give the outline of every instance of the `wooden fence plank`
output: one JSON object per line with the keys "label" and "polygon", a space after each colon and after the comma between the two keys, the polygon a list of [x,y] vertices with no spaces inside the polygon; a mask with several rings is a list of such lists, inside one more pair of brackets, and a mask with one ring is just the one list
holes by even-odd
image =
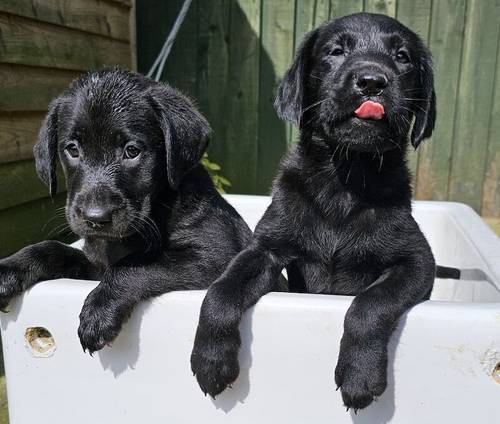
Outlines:
{"label": "wooden fence plank", "polygon": [[[8,163],[0,165],[0,180],[3,184],[0,184],[0,210],[10,208],[20,204],[28,202],[36,199],[40,199],[48,196],[48,189],[38,177],[35,171],[35,165],[33,160],[27,160],[23,161]],[[65,191],[64,177],[60,166],[58,166],[58,192]]]}
{"label": "wooden fence plank", "polygon": [[[193,0],[193,1],[173,45],[171,53],[167,60],[162,79],[174,84],[176,88],[196,99],[197,91],[197,53],[198,47],[197,41],[198,34],[197,23],[197,12],[198,4],[202,5],[207,3],[202,0]],[[185,0],[169,0],[167,7],[168,16],[176,19],[184,1]],[[169,33],[174,22],[167,27]],[[205,13],[202,8],[201,12]]]}
{"label": "wooden fence plank", "polygon": [[3,13],[0,13],[0,32],[2,36],[2,43],[0,43],[0,54],[1,62],[50,67],[65,69],[83,70],[100,67],[104,65],[119,65],[125,67],[130,67],[130,53],[128,43],[99,36],[80,32],[58,26],[37,22],[33,20]]}
{"label": "wooden fence plank", "polygon": [[345,16],[350,14],[362,12],[363,10],[363,0],[351,0],[347,1],[343,0],[330,0],[330,17],[335,18]]}
{"label": "wooden fence plank", "polygon": [[[277,82],[291,61],[291,51],[296,49],[305,32],[322,22],[327,11],[332,18],[364,10],[394,16],[426,39],[434,57],[435,77],[438,107],[438,118],[434,136],[422,145],[418,155],[410,154],[410,167],[417,172],[415,193],[417,198],[452,199],[468,202],[477,209],[481,206],[483,213],[493,216],[500,215],[498,187],[500,106],[498,82],[499,62],[497,51],[499,28],[498,0],[329,0],[214,0],[208,1],[196,0],[196,26],[188,20],[181,30],[189,32],[189,37],[195,38],[197,47],[194,53],[186,45],[169,58],[167,78],[176,84],[180,77],[182,88],[198,98],[200,106],[209,119],[215,131],[214,142],[210,149],[211,159],[223,165],[223,171],[234,183],[233,192],[265,193],[271,177],[275,174],[277,160],[288,145],[295,139],[298,133],[286,124],[279,122],[271,105]],[[138,46],[140,63],[152,48],[146,44],[158,43],[154,50],[156,55],[180,7],[181,0],[165,2],[142,0],[137,12],[140,37],[149,37],[149,42]],[[141,13],[148,18],[140,22]],[[465,34],[466,9],[467,13],[467,29]],[[148,66],[154,57],[150,54]]]}
{"label": "wooden fence plank", "polygon": [[263,2],[261,39],[262,47],[260,59],[259,112],[258,163],[259,167],[257,173],[257,193],[269,194],[272,180],[275,174],[280,158],[286,150],[290,139],[290,126],[278,118],[273,106],[277,86],[289,65],[293,56],[294,30],[294,0],[276,0],[272,2]]}
{"label": "wooden fence plank", "polygon": [[364,11],[366,12],[384,14],[390,16],[395,17],[396,13],[396,0],[365,0],[364,5]]}
{"label": "wooden fence plank", "polygon": [[222,166],[221,174],[226,176],[226,166],[231,166],[231,159],[227,153],[229,141],[227,137],[227,121],[219,118],[225,116],[229,112],[227,108],[229,60],[229,37],[231,0],[214,0],[203,4],[203,8],[198,10],[198,44],[197,67],[197,81],[198,89],[197,100],[200,108],[210,123],[213,131],[209,149],[210,159]]}
{"label": "wooden fence plank", "polygon": [[429,47],[433,55],[437,104],[437,116],[436,127],[432,138],[424,142],[420,149],[418,176],[416,192],[416,197],[420,199],[447,200],[449,174],[454,138],[454,125],[457,101],[457,93],[460,75],[462,43],[464,32],[465,0],[441,0],[433,3],[431,29],[430,27]]}
{"label": "wooden fence plank", "polygon": [[415,32],[426,42],[428,41],[431,10],[432,0],[421,0],[417,1],[411,0],[397,0],[397,9],[396,18],[403,24],[407,26]]}
{"label": "wooden fence plank", "polygon": [[0,91],[2,94],[0,97],[0,111],[46,111],[50,101],[67,88],[70,82],[81,74],[79,71],[71,71],[6,64],[0,63]]}
{"label": "wooden fence plank", "polygon": [[37,138],[38,132],[45,114],[44,112],[33,113],[0,113],[0,163],[9,162],[33,158],[32,149]]}
{"label": "wooden fence plank", "polygon": [[468,4],[464,49],[462,59],[462,69],[458,94],[458,106],[455,127],[455,138],[449,188],[449,199],[466,202],[477,210],[480,210],[481,202],[483,175],[486,158],[489,124],[490,120],[496,60],[498,33],[500,29],[499,21],[500,11],[500,5],[494,0],[469,0]]}
{"label": "wooden fence plank", "polygon": [[132,0],[100,0],[104,3],[105,3],[117,4],[123,7],[130,8]]}
{"label": "wooden fence plank", "polygon": [[226,143],[228,159],[224,164],[224,174],[234,184],[230,191],[238,193],[256,193],[257,167],[259,89],[259,70],[260,48],[259,35],[261,14],[260,10],[261,2],[257,0],[238,0],[231,3],[228,85],[226,101],[227,105],[227,114],[218,119],[225,120],[227,138]]}
{"label": "wooden fence plank", "polygon": [[170,29],[176,16],[169,16],[167,12],[168,1],[147,0],[141,0],[137,2],[136,18],[137,32],[137,64],[138,70],[144,74],[148,72],[160,50]]}
{"label": "wooden fence plank", "polygon": [[330,11],[330,1],[328,0],[317,0],[315,1],[314,12],[314,19],[313,23],[314,27],[316,27],[327,21],[329,19]]}
{"label": "wooden fence plank", "polygon": [[295,13],[295,21],[294,44],[294,51],[296,50],[302,40],[305,33],[313,29],[315,25],[314,19],[315,17],[314,12],[314,8],[311,7],[311,1],[307,0],[296,0]]}
{"label": "wooden fence plank", "polygon": [[65,242],[71,242],[77,239],[75,235],[65,230],[65,221],[63,217],[57,216],[57,209],[63,207],[65,203],[66,194],[60,194],[53,200],[46,198],[24,204],[11,208],[0,211],[0,222],[9,224],[0,226],[0,257],[9,255],[14,253],[23,247],[47,238],[59,240]]}
{"label": "wooden fence plank", "polygon": [[40,21],[72,28],[126,41],[129,40],[129,10],[118,4],[108,3],[97,0],[2,0],[0,3],[0,11],[30,18]]}
{"label": "wooden fence plank", "polygon": [[495,70],[495,84],[493,97],[494,101],[491,113],[490,122],[489,139],[484,178],[481,211],[482,215],[491,217],[500,216],[500,33],[497,43],[497,50]]}

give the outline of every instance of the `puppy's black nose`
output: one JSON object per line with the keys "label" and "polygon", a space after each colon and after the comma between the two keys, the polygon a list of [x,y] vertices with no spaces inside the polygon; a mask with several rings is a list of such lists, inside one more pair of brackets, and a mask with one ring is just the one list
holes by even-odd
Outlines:
{"label": "puppy's black nose", "polygon": [[92,207],[86,208],[82,210],[82,216],[88,226],[93,227],[91,228],[101,227],[107,224],[111,223],[113,210],[111,208],[107,208],[98,206],[94,206]]}
{"label": "puppy's black nose", "polygon": [[387,76],[383,74],[384,73],[371,71],[372,72],[366,72],[359,75],[356,80],[356,87],[362,94],[367,95],[376,95],[381,93],[386,86],[387,88],[388,82]]}

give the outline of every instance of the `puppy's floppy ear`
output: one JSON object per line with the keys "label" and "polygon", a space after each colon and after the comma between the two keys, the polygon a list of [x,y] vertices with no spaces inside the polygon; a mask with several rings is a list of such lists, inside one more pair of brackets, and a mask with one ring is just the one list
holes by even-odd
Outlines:
{"label": "puppy's floppy ear", "polygon": [[39,133],[37,142],[33,149],[35,159],[36,171],[41,180],[48,185],[50,197],[53,197],[57,190],[56,164],[57,158],[58,124],[58,120],[60,100],[56,98],[49,106],[49,110],[43,122]]}
{"label": "puppy's floppy ear", "polygon": [[318,28],[311,31],[306,34],[296,53],[292,64],[285,74],[278,88],[277,94],[274,105],[280,118],[291,122],[299,126],[302,112],[302,105],[304,98],[305,82],[307,75],[308,64],[319,30]]}
{"label": "puppy's floppy ear", "polygon": [[207,121],[195,108],[191,101],[174,89],[165,84],[158,84],[151,90],[151,96],[165,143],[167,172],[168,182],[172,189],[177,189],[184,175],[199,163],[208,145],[211,129]]}
{"label": "puppy's floppy ear", "polygon": [[411,136],[411,142],[415,150],[423,140],[431,136],[434,128],[436,116],[436,102],[432,64],[430,54],[426,48],[424,48],[423,57],[420,66],[421,97],[423,100],[416,105],[415,120]]}

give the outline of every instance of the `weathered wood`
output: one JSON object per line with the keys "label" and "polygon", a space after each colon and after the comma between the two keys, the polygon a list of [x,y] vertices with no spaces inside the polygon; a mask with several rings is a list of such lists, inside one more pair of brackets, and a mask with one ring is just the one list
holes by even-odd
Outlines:
{"label": "weathered wood", "polygon": [[138,70],[137,59],[137,31],[136,20],[137,4],[136,0],[131,0],[131,8],[129,12],[128,24],[129,30],[129,44],[131,55],[131,68],[134,72]]}
{"label": "weathered wood", "polygon": [[9,255],[14,253],[23,247],[47,238],[59,240],[65,242],[70,242],[74,241],[78,238],[66,228],[65,221],[58,209],[63,207],[65,203],[65,194],[60,194],[53,200],[46,198],[24,204],[11,208],[0,211],[0,248],[0,257]]}
{"label": "weathered wood", "polygon": [[[500,216],[500,33],[497,43],[497,50],[495,70],[495,84],[493,98],[494,100],[490,119],[489,140],[487,153],[483,187],[481,211],[482,215],[490,217]],[[497,220],[497,232],[500,236],[500,220]]]}
{"label": "weathered wood", "polygon": [[119,5],[123,7],[130,8],[132,4],[132,0],[101,0],[101,2],[106,3],[115,4]]}
{"label": "weathered wood", "polygon": [[420,153],[416,197],[420,199],[427,199],[446,200],[448,195],[448,187],[452,148],[454,141],[454,126],[457,103],[457,95],[459,84],[461,57],[465,20],[465,0],[441,0],[433,3],[432,16],[429,39],[429,46],[433,56],[437,105],[437,116],[436,127],[432,138],[424,142],[420,149]]}
{"label": "weathered wood", "polygon": [[138,70],[143,73],[147,73],[154,62],[161,49],[167,35],[175,19],[175,16],[170,16],[168,9],[169,1],[145,0],[139,0],[136,14],[137,36],[137,50],[138,54],[137,61]]}
{"label": "weathered wood", "polygon": [[[2,164],[0,166],[0,210],[10,208],[20,204],[28,202],[36,199],[40,199],[48,196],[48,189],[38,177],[35,171],[35,165],[33,160],[26,160],[24,161]],[[65,192],[65,184],[63,175],[60,166],[58,166],[58,192]]]}
{"label": "weathered wood", "polygon": [[8,14],[0,13],[0,31],[2,38],[0,45],[0,61],[4,63],[10,63],[58,68],[62,69],[85,70],[91,68],[97,68],[106,65],[119,65],[125,67],[130,67],[130,52],[128,43],[119,40],[115,40],[96,35],[85,33]]}
{"label": "weathered wood", "polygon": [[396,14],[396,0],[365,0],[364,5],[364,11],[366,12],[383,14],[394,17]]}
{"label": "weathered wood", "polygon": [[18,65],[4,64],[0,63],[0,92],[2,93],[0,97],[0,111],[45,111],[50,101],[67,88],[70,82],[81,74],[79,71],[70,71]]}
{"label": "weathered wood", "polygon": [[277,166],[281,157],[286,150],[290,139],[290,126],[278,118],[273,106],[277,86],[289,65],[293,56],[294,12],[294,0],[278,0],[271,2],[263,2],[262,16],[261,39],[262,44],[260,70],[259,101],[259,128],[257,184],[258,193],[267,194],[270,190],[272,180],[276,172]]}
{"label": "weathered wood", "polygon": [[[455,138],[449,188],[449,199],[466,202],[477,210],[480,210],[482,191],[483,175],[487,152],[488,134],[491,112],[495,70],[498,35],[499,31],[500,2],[496,0],[481,1],[475,0],[469,0],[466,14],[467,18],[464,47],[462,59],[462,69],[459,86],[457,112],[455,126]],[[486,2],[491,7],[484,7]]]}
{"label": "weathered wood", "polygon": [[29,18],[36,20],[102,35],[108,37],[124,40],[129,40],[129,10],[121,5],[116,3],[103,2],[98,0],[2,0],[0,3],[0,11]]}
{"label": "weathered wood", "polygon": [[[498,0],[329,0],[239,0],[196,0],[196,25],[188,18],[180,33],[197,41],[176,45],[167,64],[166,78],[197,98],[201,109],[207,115],[215,132],[210,152],[212,159],[223,166],[223,174],[230,177],[235,192],[265,193],[271,177],[275,175],[277,161],[287,146],[297,139],[297,132],[277,119],[272,103],[277,82],[291,62],[291,51],[296,49],[305,32],[320,24],[328,15],[333,18],[365,10],[395,16],[427,40],[434,57],[438,111],[435,135],[421,146],[419,154],[410,153],[410,167],[419,172],[415,180],[417,198],[454,199],[468,202],[488,215],[499,216],[500,210],[498,189],[499,113],[499,88],[492,89],[498,81],[497,35],[499,31]],[[165,2],[142,0],[137,12],[139,35],[138,40],[139,62],[146,70],[158,52],[180,8],[181,0]],[[190,50],[196,44],[196,51]]]}
{"label": "weathered wood", "polygon": [[227,139],[227,121],[219,118],[229,113],[227,106],[229,67],[229,35],[231,0],[215,0],[203,3],[203,7],[198,10],[198,43],[197,66],[197,83],[198,89],[197,100],[198,104],[210,123],[213,131],[209,149],[210,159],[222,167],[221,175],[226,175],[226,167],[231,167],[231,159],[227,153],[229,143],[235,142]]}
{"label": "weathered wood", "polygon": [[[240,0],[231,2],[231,10],[228,83],[226,100],[227,104],[227,113],[219,119],[226,121],[227,147],[228,161],[224,165],[224,173],[233,184],[231,191],[238,193],[255,193],[257,177],[258,117],[259,101],[259,67],[260,47],[259,38],[261,1],[257,0]],[[260,60],[266,60],[265,55]]]}
{"label": "weathered wood", "polygon": [[362,12],[363,10],[363,0],[351,0],[347,1],[343,0],[330,0],[330,17],[335,18],[345,16],[350,14]]}
{"label": "weathered wood", "polygon": [[315,27],[315,9],[311,5],[311,0],[296,0],[295,17],[294,45],[294,51],[297,49],[305,34],[306,33],[311,30]]}
{"label": "weathered wood", "polygon": [[[162,80],[171,82],[180,90],[196,99],[197,91],[197,82],[196,78],[197,72],[197,53],[198,49],[197,38],[197,15],[198,3],[203,4],[203,0],[193,0],[189,10],[174,43],[162,76]],[[168,0],[167,14],[175,20],[185,0]],[[167,26],[169,33],[170,31],[173,23]]]}
{"label": "weathered wood", "polygon": [[38,132],[45,114],[44,112],[37,112],[33,113],[0,113],[0,163],[16,161],[24,159],[33,158],[32,149],[37,137]]}
{"label": "weathered wood", "polygon": [[328,0],[315,0],[314,11],[314,18],[313,23],[314,27],[316,27],[327,21],[329,19],[330,11],[330,1]]}

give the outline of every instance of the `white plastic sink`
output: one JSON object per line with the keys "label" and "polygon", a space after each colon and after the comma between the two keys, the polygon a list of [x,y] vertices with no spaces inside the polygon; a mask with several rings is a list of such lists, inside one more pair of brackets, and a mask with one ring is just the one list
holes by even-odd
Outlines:
{"label": "white plastic sink", "polygon": [[[99,423],[144,424],[247,423],[307,424],[376,423],[421,424],[500,423],[500,241],[469,207],[456,203],[414,202],[414,215],[429,240],[439,265],[481,269],[489,280],[453,281],[437,280],[431,300],[412,309],[400,322],[390,345],[389,387],[378,401],[356,415],[343,407],[340,392],[336,392],[333,375],[338,353],[344,315],[353,298],[342,296],[273,293],[266,296],[245,315],[242,325],[241,375],[234,386],[215,400],[203,395],[190,371],[189,359],[204,291],[174,292],[140,305],[111,348],[106,348],[92,357],[83,353],[77,336],[78,316],[85,298],[98,282],[62,280],[42,282],[11,304],[11,312],[0,316],[11,424],[56,423],[80,424]],[[268,197],[246,196],[226,196],[251,226],[255,225],[270,201]],[[26,329],[41,326],[52,333],[55,345],[31,332],[31,346],[26,340]]]}

